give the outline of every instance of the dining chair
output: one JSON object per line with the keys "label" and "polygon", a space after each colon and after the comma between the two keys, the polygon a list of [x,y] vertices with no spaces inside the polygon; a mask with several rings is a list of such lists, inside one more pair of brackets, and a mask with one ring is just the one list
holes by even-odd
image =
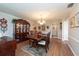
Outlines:
{"label": "dining chair", "polygon": [[30,35],[29,45],[33,46],[31,47],[36,47],[37,43],[37,38],[35,37],[39,36],[35,34],[37,33],[34,34],[33,31]]}
{"label": "dining chair", "polygon": [[38,42],[38,46],[44,46],[46,51],[47,52],[49,48],[50,38],[50,33],[48,33],[46,37],[45,35],[45,37],[41,39],[42,40]]}

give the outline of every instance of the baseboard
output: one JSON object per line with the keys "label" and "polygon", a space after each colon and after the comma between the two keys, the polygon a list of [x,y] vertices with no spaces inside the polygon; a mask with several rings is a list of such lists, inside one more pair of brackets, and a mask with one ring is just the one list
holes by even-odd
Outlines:
{"label": "baseboard", "polygon": [[74,55],[74,56],[78,56],[77,55],[74,51],[70,44],[67,42],[67,44],[70,49]]}

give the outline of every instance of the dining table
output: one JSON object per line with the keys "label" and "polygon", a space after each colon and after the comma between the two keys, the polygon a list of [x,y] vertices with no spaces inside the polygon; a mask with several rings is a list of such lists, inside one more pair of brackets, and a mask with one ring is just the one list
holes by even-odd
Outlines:
{"label": "dining table", "polygon": [[37,43],[46,37],[46,35],[40,34],[33,34],[35,35],[31,35],[29,36],[30,40],[29,38],[29,44],[31,44],[31,46],[36,47],[37,47]]}

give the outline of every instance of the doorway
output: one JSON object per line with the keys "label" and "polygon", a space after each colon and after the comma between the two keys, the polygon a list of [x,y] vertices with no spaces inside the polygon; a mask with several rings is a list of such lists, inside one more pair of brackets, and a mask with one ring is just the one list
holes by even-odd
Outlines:
{"label": "doorway", "polygon": [[68,20],[64,20],[62,23],[62,41],[67,41],[68,39]]}

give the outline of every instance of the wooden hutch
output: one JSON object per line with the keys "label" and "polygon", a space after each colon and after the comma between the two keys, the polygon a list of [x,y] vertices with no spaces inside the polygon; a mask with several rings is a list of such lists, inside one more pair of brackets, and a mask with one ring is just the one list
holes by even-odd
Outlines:
{"label": "wooden hutch", "polygon": [[21,42],[27,40],[28,40],[29,30],[30,30],[30,26],[29,22],[28,22],[25,20],[19,19],[15,21],[15,25],[14,26],[15,30],[13,31],[15,31],[14,36],[17,42]]}

